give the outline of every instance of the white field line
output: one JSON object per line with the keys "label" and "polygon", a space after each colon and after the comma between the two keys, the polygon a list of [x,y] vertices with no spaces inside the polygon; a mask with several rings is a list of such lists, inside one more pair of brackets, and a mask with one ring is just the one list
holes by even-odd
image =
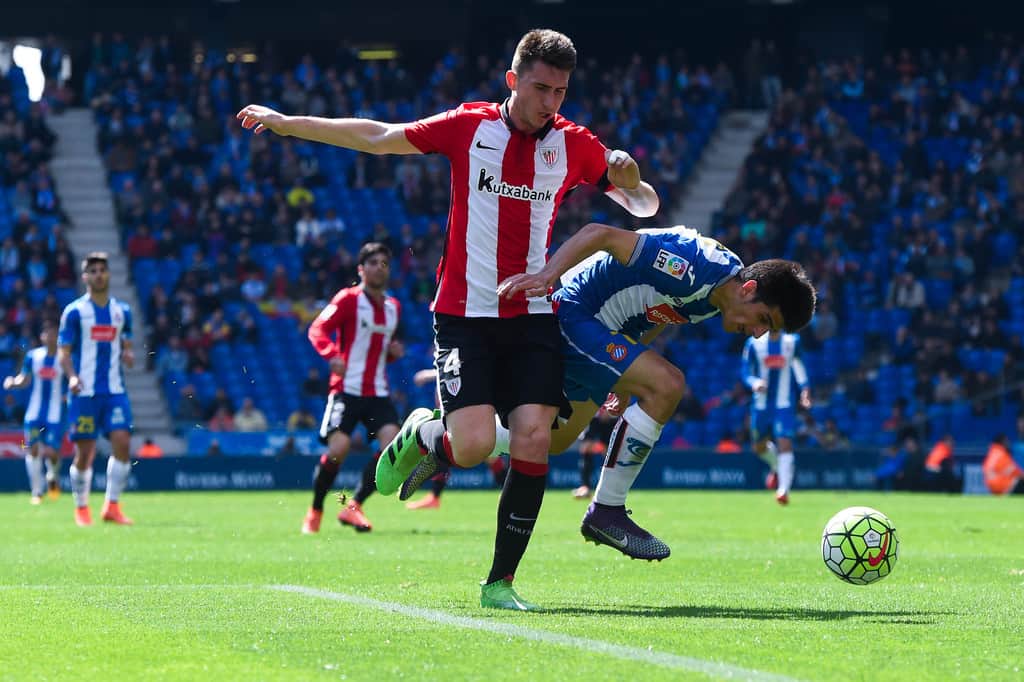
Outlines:
{"label": "white field line", "polygon": [[442,611],[376,600],[365,597],[293,585],[267,585],[269,589],[336,601],[424,620],[435,624],[490,632],[506,636],[573,648],[596,654],[602,654],[640,663],[701,673],[712,677],[733,680],[750,680],[756,682],[796,682],[795,678],[692,657],[684,656],[637,647],[625,646],[599,640],[579,637],[497,621],[453,615]]}

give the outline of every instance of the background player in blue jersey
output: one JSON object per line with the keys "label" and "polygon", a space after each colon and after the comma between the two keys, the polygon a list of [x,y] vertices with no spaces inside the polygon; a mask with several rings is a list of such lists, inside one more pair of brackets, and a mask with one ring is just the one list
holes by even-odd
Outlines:
{"label": "background player in blue jersey", "polygon": [[[664,559],[670,548],[629,519],[625,497],[682,396],[685,380],[683,372],[647,345],[668,324],[696,323],[721,313],[723,326],[727,332],[760,335],[775,329],[799,330],[812,319],[816,294],[802,267],[793,261],[767,260],[744,267],[736,255],[714,240],[684,227],[633,232],[599,224],[589,224],[564,244],[539,273],[511,276],[499,286],[499,294],[510,297],[523,294],[529,297],[545,295],[563,272],[563,287],[554,293],[565,361],[564,391],[572,406],[571,417],[553,431],[551,453],[564,452],[587,426],[611,392],[624,409],[613,431],[595,495],[580,528],[586,539],[610,546],[634,558]],[[401,488],[405,497],[443,464],[437,458],[425,458]],[[507,446],[505,429],[500,429],[496,452]]]}
{"label": "background player in blue jersey", "polygon": [[751,429],[755,452],[772,467],[766,482],[768,488],[776,488],[776,499],[781,504],[786,505],[794,476],[793,436],[796,429],[796,407],[794,399],[794,382],[799,392],[797,399],[801,407],[810,409],[811,399],[807,373],[800,356],[800,334],[773,331],[765,336],[747,338],[742,357],[742,377],[753,393],[751,417]]}
{"label": "background player in blue jersey", "polygon": [[[65,403],[67,389],[64,374],[57,357],[57,328],[53,322],[45,322],[40,336],[42,345],[26,352],[19,375],[5,377],[3,384],[4,390],[19,389],[31,386],[31,393],[24,417],[24,442],[27,449],[26,464],[30,485],[32,504],[39,504],[48,486],[50,499],[56,499],[59,495],[60,449],[66,427]],[[45,481],[43,472],[44,460],[46,465]]]}
{"label": "background player in blue jersey", "polygon": [[106,253],[94,252],[87,255],[82,264],[82,277],[88,293],[67,305],[62,313],[59,336],[61,365],[67,377],[70,394],[68,416],[72,440],[77,449],[70,471],[70,478],[76,506],[75,519],[80,527],[93,524],[88,504],[97,436],[102,433],[110,440],[113,453],[108,459],[106,493],[102,514],[103,520],[124,525],[133,523],[120,511],[119,498],[127,484],[130,471],[129,457],[132,416],[121,365],[134,366],[134,355],[131,344],[132,314],[129,306],[110,295],[108,262]]}

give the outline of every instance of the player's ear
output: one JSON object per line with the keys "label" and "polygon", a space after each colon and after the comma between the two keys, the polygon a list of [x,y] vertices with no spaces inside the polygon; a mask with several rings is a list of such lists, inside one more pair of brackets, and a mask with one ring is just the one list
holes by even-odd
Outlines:
{"label": "player's ear", "polygon": [[741,290],[744,294],[744,298],[751,298],[756,295],[757,289],[757,282],[754,280],[747,280],[741,284]]}
{"label": "player's ear", "polygon": [[510,69],[506,71],[506,83],[509,89],[513,91],[516,89],[518,79],[517,74],[512,70]]}

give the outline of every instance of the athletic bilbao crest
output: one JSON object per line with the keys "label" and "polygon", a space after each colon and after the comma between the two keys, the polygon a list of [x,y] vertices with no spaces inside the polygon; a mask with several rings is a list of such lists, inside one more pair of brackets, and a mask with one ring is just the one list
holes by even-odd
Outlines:
{"label": "athletic bilbao crest", "polygon": [[627,348],[622,345],[611,343],[606,345],[606,351],[611,358],[616,362],[622,361],[627,356]]}
{"label": "athletic bilbao crest", "polygon": [[459,392],[461,388],[461,377],[456,376],[456,377],[449,379],[445,379],[444,382],[448,393],[452,396],[456,396]]}
{"label": "athletic bilbao crest", "polygon": [[557,147],[545,147],[539,149],[540,156],[542,161],[548,169],[553,169],[558,161],[559,155],[559,151]]}

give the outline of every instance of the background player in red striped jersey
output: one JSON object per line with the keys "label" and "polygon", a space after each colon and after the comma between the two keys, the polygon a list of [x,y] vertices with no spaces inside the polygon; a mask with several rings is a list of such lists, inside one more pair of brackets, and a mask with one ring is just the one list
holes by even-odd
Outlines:
{"label": "background player in red striped jersey", "polygon": [[[331,371],[329,394],[319,432],[321,440],[329,449],[322,457],[315,473],[313,502],[302,524],[302,532],[307,534],[319,532],[325,497],[351,447],[351,433],[361,421],[366,428],[369,442],[375,438],[381,443],[388,443],[398,432],[398,414],[390,399],[385,367],[388,361],[401,357],[404,352],[401,342],[394,338],[399,323],[400,303],[386,292],[390,277],[391,251],[384,243],[372,242],[364,245],[358,255],[359,285],[340,290],[312,323],[308,332],[308,338],[318,353],[328,361]],[[338,516],[338,521],[361,532],[370,531],[373,527],[362,511],[362,504],[376,489],[374,478],[376,458],[364,468],[360,483],[352,498]]]}
{"label": "background player in red striped jersey", "polygon": [[435,312],[436,365],[445,418],[426,409],[414,410],[379,461],[375,479],[381,494],[393,494],[426,453],[433,453],[458,467],[473,467],[487,458],[495,444],[495,413],[511,428],[510,469],[499,503],[494,556],[489,575],[481,585],[481,606],[520,610],[538,608],[518,596],[511,582],[533,531],[545,490],[551,425],[564,401],[558,325],[548,297],[506,299],[497,295],[498,284],[511,276],[543,267],[558,207],[568,191],[582,183],[597,185],[636,217],[651,217],[660,205],[655,191],[641,179],[638,165],[626,152],[609,150],[588,130],[558,115],[576,62],[576,50],[568,36],[540,28],[522,36],[505,79],[512,94],[502,103],[472,102],[413,123],[392,124],[362,119],[329,119],[286,115],[252,104],[237,112],[243,126],[258,134],[266,130],[376,154],[441,153],[451,161],[452,193],[444,254],[437,270],[438,288],[431,308]]}

